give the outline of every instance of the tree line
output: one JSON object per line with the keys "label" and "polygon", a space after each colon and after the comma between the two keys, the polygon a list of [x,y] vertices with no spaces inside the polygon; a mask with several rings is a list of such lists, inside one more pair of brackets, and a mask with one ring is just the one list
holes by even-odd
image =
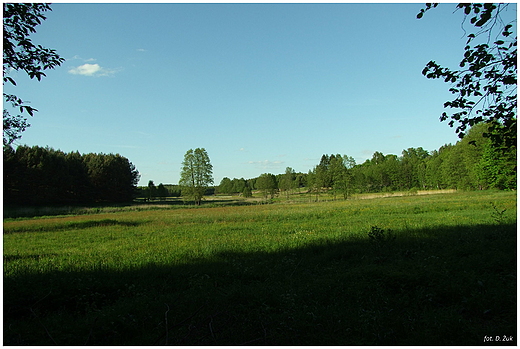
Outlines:
{"label": "tree line", "polygon": [[21,204],[28,205],[55,204],[79,204],[101,202],[127,202],[132,201],[135,195],[135,189],[140,177],[139,173],[133,164],[126,158],[118,154],[81,154],[77,152],[67,153],[47,147],[30,146],[18,146],[15,151],[11,146],[4,146],[4,204]]}
{"label": "tree line", "polygon": [[[165,184],[161,183],[156,186],[153,180],[150,180],[147,186],[141,186],[137,187],[136,198],[140,199],[144,199],[148,201],[157,200],[164,200],[167,198],[175,197],[177,198],[182,196],[182,188],[180,185],[170,184]],[[204,195],[212,195],[216,192],[214,187],[207,187],[205,190]]]}
{"label": "tree line", "polygon": [[20,146],[15,150],[8,146],[4,147],[4,203],[9,204],[52,204],[102,202],[128,202],[136,197],[150,199],[182,196],[185,201],[190,199],[199,206],[204,195],[221,194],[239,194],[249,198],[255,189],[266,199],[284,194],[288,199],[290,194],[303,189],[308,193],[315,194],[317,201],[323,192],[331,192],[334,198],[341,197],[345,199],[355,193],[439,189],[461,189],[466,190],[487,189],[516,190],[516,147],[505,143],[498,144],[485,135],[490,125],[482,123],[471,128],[467,135],[454,145],[448,144],[430,153],[421,147],[403,150],[401,156],[376,152],[362,164],[357,164],[352,157],[340,154],[322,155],[319,163],[306,173],[296,172],[288,166],[283,174],[262,173],[259,177],[249,179],[224,177],[217,187],[213,187],[212,166],[205,148],[190,149],[186,152],[181,171],[180,185],[160,184],[157,188],[151,180],[146,187],[135,187],[140,177],[134,165],[119,154],[88,154],[82,155],[77,152],[66,153],[50,148]]}
{"label": "tree line", "polygon": [[260,191],[265,198],[272,198],[276,195],[288,195],[292,192],[306,188],[307,192],[314,193],[317,198],[325,191],[330,191],[334,197],[346,198],[355,193],[440,189],[482,190],[487,189],[516,190],[516,147],[505,143],[499,144],[484,135],[490,126],[482,123],[472,127],[466,136],[454,145],[447,144],[434,151],[428,152],[421,147],[404,149],[400,156],[375,152],[372,157],[361,164],[357,164],[351,156],[336,154],[323,154],[318,165],[306,173],[296,173],[292,168],[287,167],[285,173],[276,175],[267,172],[249,180],[224,177],[217,188],[217,193],[230,194],[254,190]]}
{"label": "tree line", "polygon": [[163,199],[163,200],[167,197],[181,197],[181,190],[180,186],[176,185],[166,184],[161,183],[157,186],[155,185],[153,180],[150,180],[147,186],[143,186],[137,187],[137,198],[143,198],[148,200]]}
{"label": "tree line", "polygon": [[483,123],[473,126],[464,137],[454,145],[450,144],[442,146],[436,151],[428,152],[421,148],[410,148],[403,150],[401,158],[391,154],[386,156],[378,152],[374,153],[373,157],[362,164],[353,168],[351,182],[352,187],[361,192],[370,192],[421,189],[451,189],[474,190],[490,189],[511,190],[516,189],[516,146],[510,146],[503,143],[499,144],[484,136],[490,126]]}

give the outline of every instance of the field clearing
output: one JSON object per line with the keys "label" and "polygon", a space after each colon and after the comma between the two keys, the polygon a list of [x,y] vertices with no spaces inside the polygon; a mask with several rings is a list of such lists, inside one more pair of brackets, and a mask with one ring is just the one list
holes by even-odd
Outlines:
{"label": "field clearing", "polygon": [[516,345],[516,192],[462,192],[415,196],[399,196],[361,200],[181,209],[142,210],[4,221],[4,345],[237,345],[483,345],[484,336],[513,336]]}

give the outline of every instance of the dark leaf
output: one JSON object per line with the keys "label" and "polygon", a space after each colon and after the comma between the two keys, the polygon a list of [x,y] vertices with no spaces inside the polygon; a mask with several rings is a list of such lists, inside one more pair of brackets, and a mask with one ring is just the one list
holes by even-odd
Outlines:
{"label": "dark leaf", "polygon": [[[14,85],[17,85],[13,78],[6,76],[5,72],[11,69],[18,70],[22,70],[32,79],[36,77],[40,81],[45,75],[42,70],[53,68],[60,65],[64,62],[63,58],[59,57],[55,50],[50,50],[38,45],[34,45],[29,35],[36,32],[35,27],[41,23],[46,18],[42,13],[51,9],[48,4],[34,3],[4,3],[4,38],[3,42],[4,76],[4,83],[9,82]],[[16,139],[20,137],[19,133],[24,131],[28,124],[21,116],[12,116],[17,121],[13,125],[19,125],[12,128],[7,124],[8,128],[6,130],[4,122],[4,144],[10,144]],[[4,100],[11,103],[15,107],[19,108],[22,113],[25,112],[32,116],[36,109],[31,107],[22,105],[22,100],[13,95],[8,95],[4,94]],[[8,115],[4,108],[4,119]]]}
{"label": "dark leaf", "polygon": [[4,77],[4,81],[8,81],[15,86],[16,86],[16,82],[10,77]]}

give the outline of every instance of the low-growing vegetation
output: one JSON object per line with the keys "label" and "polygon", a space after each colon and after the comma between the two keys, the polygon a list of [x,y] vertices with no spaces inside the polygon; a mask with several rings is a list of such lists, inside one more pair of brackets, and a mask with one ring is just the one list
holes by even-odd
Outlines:
{"label": "low-growing vegetation", "polygon": [[4,220],[4,345],[480,345],[486,336],[514,339],[500,344],[516,344],[516,192],[483,191],[339,201],[262,205],[226,206],[106,212],[78,215]]}

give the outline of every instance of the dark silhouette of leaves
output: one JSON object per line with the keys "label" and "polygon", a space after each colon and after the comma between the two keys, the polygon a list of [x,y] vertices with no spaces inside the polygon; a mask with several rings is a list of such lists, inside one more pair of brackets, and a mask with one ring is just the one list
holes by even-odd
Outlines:
{"label": "dark silhouette of leaves", "polygon": [[[487,135],[497,144],[502,144],[507,147],[516,145],[516,127],[517,37],[511,38],[513,23],[504,24],[501,14],[509,4],[457,4],[456,9],[463,9],[464,15],[463,25],[468,16],[472,16],[469,23],[478,31],[467,35],[467,45],[462,59],[459,65],[461,70],[452,69],[443,67],[434,61],[430,61],[421,73],[429,79],[442,79],[452,86],[449,90],[455,98],[444,103],[444,108],[455,109],[450,115],[445,111],[439,119],[447,122],[453,128],[457,123],[456,132],[462,139],[468,128],[482,121],[488,121],[490,126]],[[425,8],[416,17],[420,19],[427,10],[434,8],[437,4],[426,4]],[[484,40],[479,43],[473,43],[478,37]]]}
{"label": "dark silhouette of leaves", "polygon": [[[3,83],[9,83],[16,87],[16,81],[9,76],[10,72],[22,70],[32,79],[36,78],[39,82],[46,75],[43,70],[52,69],[62,64],[65,60],[58,55],[55,50],[45,48],[40,45],[33,44],[29,35],[36,32],[35,27],[45,20],[44,12],[51,10],[49,4],[33,3],[3,3],[3,10],[4,14],[3,21],[4,36],[3,41]],[[29,125],[26,118],[22,115],[12,115],[4,108],[4,135],[3,139],[4,145],[12,144]],[[19,107],[21,113],[27,112],[32,117],[36,109],[24,104],[22,100],[13,95],[4,94],[4,102],[10,102],[13,107]]]}

